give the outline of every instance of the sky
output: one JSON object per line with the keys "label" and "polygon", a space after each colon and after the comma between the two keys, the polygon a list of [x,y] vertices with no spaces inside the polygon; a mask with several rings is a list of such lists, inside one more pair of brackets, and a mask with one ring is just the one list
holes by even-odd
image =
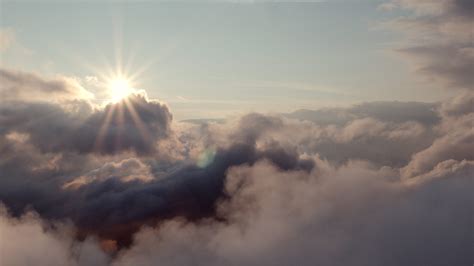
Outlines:
{"label": "sky", "polygon": [[1,67],[20,69],[51,76],[59,74],[81,79],[101,75],[110,69],[125,68],[128,75],[137,74],[136,87],[147,91],[150,96],[167,101],[178,119],[201,118],[221,118],[251,111],[276,112],[325,107],[344,106],[358,102],[391,100],[412,101],[438,101],[450,95],[438,85],[413,75],[413,69],[408,68],[402,58],[393,52],[400,41],[401,33],[388,29],[383,23],[407,12],[400,10],[382,10],[383,1],[362,1],[328,1],[303,3],[221,2],[194,2],[112,1],[75,1],[71,2],[51,1],[2,1],[0,20],[2,31],[11,35],[10,47],[2,49]]}
{"label": "sky", "polygon": [[83,1],[0,1],[0,266],[242,266],[349,266],[455,266],[474,265],[474,178],[474,0],[420,0],[288,2],[234,1],[151,2]]}

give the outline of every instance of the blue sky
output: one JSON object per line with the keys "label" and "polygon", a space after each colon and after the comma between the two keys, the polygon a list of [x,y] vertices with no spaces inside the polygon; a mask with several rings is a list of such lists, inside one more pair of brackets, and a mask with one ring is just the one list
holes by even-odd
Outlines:
{"label": "blue sky", "polygon": [[137,3],[91,2],[68,3],[50,2],[2,2],[0,20],[2,32],[9,31],[15,39],[1,53],[1,67],[34,72],[51,76],[59,74],[83,79],[88,76],[98,76],[116,66],[127,66],[127,74],[139,73],[135,83],[138,88],[146,90],[150,97],[160,99],[168,103],[177,119],[223,117],[252,111],[269,112],[287,112],[302,108],[314,109],[326,106],[337,106],[366,101],[392,100],[411,101],[437,101],[448,96],[437,85],[424,81],[415,75],[403,60],[392,51],[404,36],[382,27],[383,22],[401,15],[400,11],[390,12],[378,9],[382,1],[330,1],[314,3],[249,3],[189,2],[171,3],[141,2]]}

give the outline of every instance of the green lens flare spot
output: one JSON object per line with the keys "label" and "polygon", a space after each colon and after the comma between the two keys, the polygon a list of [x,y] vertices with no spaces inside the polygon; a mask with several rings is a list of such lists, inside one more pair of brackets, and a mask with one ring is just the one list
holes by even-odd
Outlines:
{"label": "green lens flare spot", "polygon": [[204,168],[211,164],[214,160],[216,153],[215,149],[207,148],[209,149],[204,150],[198,157],[198,159],[196,165],[201,168]]}

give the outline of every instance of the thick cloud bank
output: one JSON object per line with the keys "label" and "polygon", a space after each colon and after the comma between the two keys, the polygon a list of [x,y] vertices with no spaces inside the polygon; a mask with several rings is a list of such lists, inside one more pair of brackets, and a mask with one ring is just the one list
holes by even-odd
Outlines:
{"label": "thick cloud bank", "polygon": [[467,92],[444,102],[434,104],[387,102],[367,103],[351,107],[300,111],[283,115],[250,114],[220,123],[173,123],[167,106],[140,94],[102,107],[83,100],[42,101],[4,100],[0,108],[0,199],[5,206],[0,215],[0,263],[4,265],[131,265],[471,265],[473,256],[472,235],[474,156],[474,125],[473,94]]}

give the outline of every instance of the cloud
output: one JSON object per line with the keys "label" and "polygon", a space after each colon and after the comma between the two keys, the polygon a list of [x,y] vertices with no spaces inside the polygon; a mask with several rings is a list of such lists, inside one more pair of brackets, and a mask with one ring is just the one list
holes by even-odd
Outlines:
{"label": "cloud", "polygon": [[44,100],[44,101],[59,100],[90,99],[94,96],[81,86],[78,81],[71,78],[63,77],[58,77],[54,79],[45,79],[36,74],[0,68],[0,94],[2,98],[2,101],[13,100],[31,101]]}
{"label": "cloud", "polygon": [[432,125],[439,122],[439,116],[435,109],[436,105],[435,104],[416,102],[368,102],[366,103],[358,104],[348,108],[325,108],[317,110],[300,110],[284,115],[290,118],[312,121],[313,122],[321,125],[334,124],[344,124],[352,120],[359,118],[371,118],[387,122],[397,122],[395,123],[412,121],[427,125]]}
{"label": "cloud", "polygon": [[76,189],[81,186],[85,185],[98,180],[104,180],[110,178],[117,178],[125,182],[135,180],[139,180],[144,182],[149,181],[155,178],[151,172],[150,166],[145,164],[136,158],[129,158],[123,160],[119,162],[108,162],[101,166],[100,168],[92,170],[84,175],[75,178],[71,181],[63,185],[63,187],[69,189]]}
{"label": "cloud", "polygon": [[55,94],[57,84],[38,77],[42,82],[19,83],[19,89],[45,87],[38,98],[26,98],[18,94],[1,102],[0,109],[0,199],[8,210],[0,212],[0,233],[16,241],[0,242],[1,255],[2,265],[28,265],[32,260],[38,265],[188,265],[193,263],[201,265],[464,265],[472,260],[471,235],[472,177],[474,173],[473,141],[474,113],[472,106],[473,92],[467,92],[440,103],[390,102],[365,103],[346,108],[334,108],[273,115],[253,113],[222,121],[203,121],[199,123],[173,122],[171,112],[165,104],[141,94],[131,95],[120,102],[99,107],[82,98],[52,101],[42,99]]}
{"label": "cloud", "polygon": [[[29,137],[31,143],[44,152],[52,152],[73,151],[81,153],[88,153],[92,152],[110,154],[125,151],[133,151],[139,153],[151,153],[155,148],[155,142],[167,137],[172,117],[167,106],[159,102],[149,100],[141,95],[132,95],[125,101],[108,105],[102,109],[95,109],[85,102],[81,101],[72,102],[62,105],[47,103],[25,103],[7,102],[0,107],[1,132],[15,132],[25,134]],[[52,134],[57,137],[51,139]]]}
{"label": "cloud", "polygon": [[440,106],[440,111],[445,117],[437,129],[443,134],[433,142],[430,147],[413,155],[412,159],[408,165],[402,169],[405,176],[410,177],[424,173],[432,169],[438,165],[451,160],[460,161],[467,160],[474,161],[474,156],[472,152],[474,148],[474,110],[471,103],[474,97],[474,93],[464,93],[445,102]]}
{"label": "cloud", "polygon": [[19,218],[12,218],[1,205],[0,216],[0,234],[2,237],[0,240],[0,261],[1,265],[10,266],[34,265],[43,266],[49,266],[53,265],[58,266],[81,266],[106,265],[108,258],[101,250],[97,244],[93,239],[89,239],[81,243],[75,242],[71,236],[70,227],[65,224],[58,223],[54,225],[41,220],[35,213],[27,213]]}
{"label": "cloud", "polygon": [[[129,245],[131,234],[145,224],[154,224],[158,221],[178,216],[182,216],[192,220],[214,215],[214,205],[217,199],[223,196],[222,190],[226,172],[232,165],[251,164],[265,157],[283,169],[299,169],[309,171],[313,166],[309,160],[301,159],[295,151],[288,151],[277,146],[257,150],[255,143],[256,136],[250,137],[239,132],[232,136],[242,135],[237,141],[228,146],[217,148],[212,158],[204,165],[184,161],[173,164],[166,161],[157,161],[155,154],[163,151],[151,149],[145,153],[138,150],[142,146],[133,146],[136,152],[131,154],[128,150],[104,150],[108,153],[98,152],[93,149],[83,149],[83,145],[90,142],[90,135],[83,132],[81,127],[95,125],[95,112],[81,116],[77,116],[66,113],[62,108],[51,104],[32,104],[28,103],[13,111],[5,111],[5,135],[2,141],[2,150],[5,157],[0,161],[0,165],[3,169],[1,182],[0,197],[11,210],[13,214],[21,214],[25,208],[30,207],[47,219],[71,219],[79,229],[79,234],[95,234],[105,238],[111,238],[118,241],[120,245]],[[156,102],[137,102],[136,97],[140,100],[146,101],[140,96],[132,96],[127,101],[134,105],[137,114],[148,127],[161,123],[161,116],[154,116],[154,108],[162,112],[162,106]],[[262,116],[251,115],[243,118],[240,123],[243,127],[254,124],[258,121],[273,119]],[[47,113],[51,115],[41,123],[35,123],[28,114],[41,117],[40,113]],[[51,130],[59,134],[59,139],[46,138]],[[154,141],[142,137],[143,145],[153,146]],[[104,134],[105,141],[116,140],[114,135]],[[272,127],[270,123],[261,125],[259,130]],[[123,148],[128,138],[120,139]],[[74,167],[72,160],[81,166]],[[154,132],[160,134],[158,127]],[[109,162],[115,157],[116,162]],[[105,110],[113,108],[109,105]]]}
{"label": "cloud", "polygon": [[287,130],[280,130],[277,137],[282,141],[289,142],[289,145],[297,145],[301,152],[318,155],[335,163],[342,164],[350,160],[367,160],[380,166],[401,167],[410,161],[411,155],[428,147],[437,136],[435,126],[442,120],[435,104],[388,102],[377,102],[373,103],[366,103],[347,108],[331,108],[312,111],[307,109],[283,115],[290,118],[301,120],[299,123],[291,122]]}
{"label": "cloud", "polygon": [[408,39],[406,46],[396,49],[412,62],[417,70],[433,81],[441,82],[445,87],[453,89],[472,90],[474,81],[472,77],[472,69],[474,69],[474,49],[472,37],[472,26],[474,22],[474,8],[471,0],[451,0],[433,1],[395,0],[381,6],[387,9],[399,8],[413,12],[413,16],[402,17],[392,21],[391,25],[407,34]]}
{"label": "cloud", "polygon": [[[427,182],[414,187],[398,181],[394,183],[389,177],[395,173],[389,170],[376,170],[359,163],[353,163],[336,170],[320,160],[319,171],[309,173],[298,171],[282,171],[263,161],[255,165],[232,168],[227,177],[226,191],[231,199],[219,205],[220,210],[227,219],[224,223],[210,220],[195,224],[177,220],[165,223],[155,229],[145,228],[136,235],[134,247],[120,253],[113,265],[187,265],[194,263],[201,265],[316,265],[345,265],[349,262],[353,265],[462,265],[471,262],[470,211],[466,204],[472,203],[469,193],[469,175],[474,171],[471,165],[469,172],[453,172],[437,181]],[[433,192],[445,200],[440,202],[433,198]]]}
{"label": "cloud", "polygon": [[446,116],[461,116],[467,114],[474,113],[474,94],[472,93],[462,93],[452,98],[451,100],[443,102],[441,109],[441,113]]}
{"label": "cloud", "polygon": [[0,52],[3,52],[10,48],[11,46],[15,41],[15,35],[13,30],[9,28],[2,28],[4,29],[0,29]]}

